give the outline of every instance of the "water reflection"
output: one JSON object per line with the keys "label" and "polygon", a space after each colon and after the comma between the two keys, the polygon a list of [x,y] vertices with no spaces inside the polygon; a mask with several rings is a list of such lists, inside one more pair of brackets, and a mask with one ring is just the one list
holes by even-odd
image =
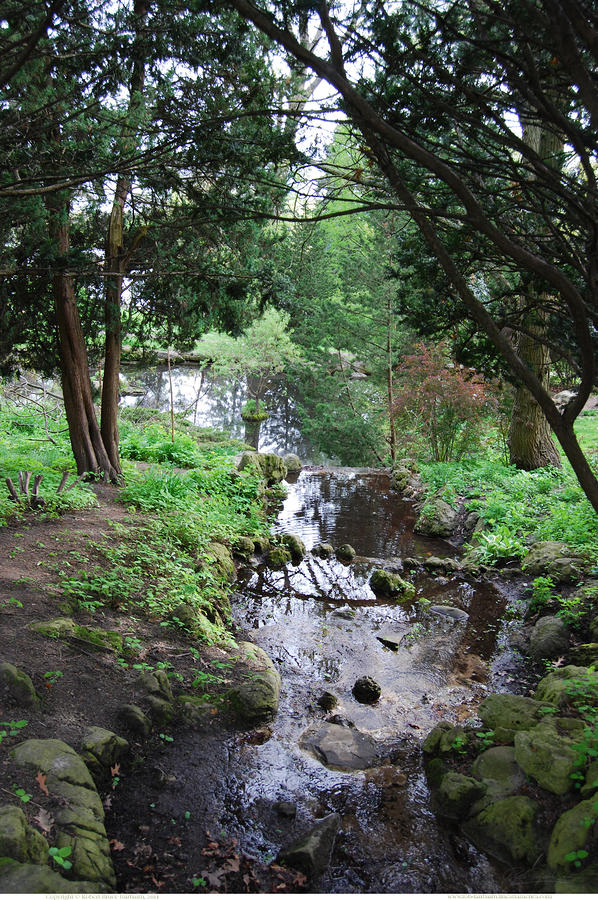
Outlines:
{"label": "water reflection", "polygon": [[[323,465],[330,460],[315,451],[301,433],[295,400],[285,380],[281,378],[270,379],[263,399],[271,416],[262,423],[257,434],[248,433],[241,417],[241,411],[249,396],[246,385],[235,380],[212,376],[211,371],[183,365],[171,367],[174,411],[183,414],[194,424],[224,430],[240,440],[245,440],[253,446],[259,441],[259,450],[263,452],[297,453],[304,462]],[[142,396],[123,395],[122,406],[154,408],[164,411],[170,410],[170,385],[167,365],[145,370],[133,368],[127,370],[131,383],[145,392]]]}

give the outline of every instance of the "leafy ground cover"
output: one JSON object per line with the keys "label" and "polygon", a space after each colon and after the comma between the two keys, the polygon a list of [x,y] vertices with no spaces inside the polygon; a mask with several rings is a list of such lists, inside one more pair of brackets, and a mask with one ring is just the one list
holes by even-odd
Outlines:
{"label": "leafy ground cover", "polygon": [[[563,459],[563,470],[547,468],[527,473],[507,465],[496,451],[488,446],[483,453],[471,455],[457,462],[421,462],[420,468],[428,493],[440,496],[456,508],[462,502],[466,510],[478,512],[486,526],[479,536],[476,551],[479,561],[490,564],[505,556],[522,557],[529,542],[544,540],[562,540],[574,550],[590,552],[598,559],[598,517],[585,497],[567,461]],[[578,426],[578,438],[594,466],[598,465],[598,412],[592,411],[581,416]]]}

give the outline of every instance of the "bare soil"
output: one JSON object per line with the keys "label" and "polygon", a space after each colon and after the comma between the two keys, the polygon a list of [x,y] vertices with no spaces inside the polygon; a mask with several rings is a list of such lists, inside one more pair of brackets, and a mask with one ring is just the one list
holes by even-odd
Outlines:
{"label": "bare soil", "polygon": [[[179,719],[141,740],[124,731],[117,714],[122,704],[139,702],[134,686],[140,671],[119,665],[116,655],[85,644],[48,639],[28,629],[29,623],[69,615],[79,623],[134,636],[143,643],[137,662],[172,664],[181,688],[189,686],[197,669],[207,670],[227,655],[221,647],[197,646],[202,658],[196,659],[182,633],[161,627],[158,623],[106,609],[92,616],[65,611],[57,570],[82,568],[77,556],[85,542],[111,538],[113,521],[127,525],[131,515],[118,500],[118,487],[96,485],[97,508],[70,513],[52,521],[35,514],[30,519],[0,529],[0,661],[8,661],[31,677],[42,704],[37,709],[19,707],[0,694],[0,721],[28,721],[17,736],[4,739],[0,745],[0,805],[20,802],[15,788],[23,788],[33,797],[23,808],[34,827],[41,810],[52,811],[52,797],[46,797],[34,779],[11,764],[10,749],[21,740],[32,738],[59,738],[78,750],[89,726],[100,726],[129,739],[130,753],[114,776],[98,786],[106,811],[106,823],[120,892],[278,892],[302,890],[305,878],[268,860],[241,855],[226,831],[220,788],[227,776],[228,759],[240,744],[263,740],[260,731],[242,732],[226,712],[214,705],[213,720],[192,728]],[[225,685],[210,685],[210,691],[225,690]],[[52,845],[52,829],[44,835]],[[235,679],[234,669],[226,678]]]}

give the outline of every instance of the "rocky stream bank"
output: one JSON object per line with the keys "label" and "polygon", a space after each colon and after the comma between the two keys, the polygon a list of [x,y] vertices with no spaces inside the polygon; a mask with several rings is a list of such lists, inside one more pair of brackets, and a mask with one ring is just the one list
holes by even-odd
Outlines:
{"label": "rocky stream bank", "polygon": [[[234,645],[205,647],[174,637],[156,624],[106,611],[101,621],[65,615],[49,574],[40,564],[51,545],[64,556],[76,549],[78,539],[125,515],[112,488],[98,488],[100,508],[51,522],[35,521],[25,530],[3,529],[0,611],[4,650],[0,673],[1,724],[0,889],[4,892],[240,892],[365,890],[412,891],[462,890],[471,882],[480,888],[592,893],[598,884],[598,802],[597,737],[591,712],[598,703],[598,622],[591,616],[598,585],[591,577],[592,563],[556,543],[531,545],[521,567],[506,559],[500,571],[486,569],[441,543],[411,556],[361,556],[358,542],[318,540],[307,550],[302,536],[282,531],[269,543],[250,541],[216,549],[215,562],[236,578],[249,607]],[[547,607],[521,614],[507,638],[516,650],[488,682],[495,646],[473,638],[474,606],[466,579],[507,583],[516,598],[535,576],[550,577],[579,613],[573,627]],[[368,660],[379,659],[377,670],[345,671],[331,654],[301,669],[289,638],[274,653],[278,605],[293,593],[312,625],[314,602],[329,605],[313,647],[333,634],[339,657],[347,656],[361,618],[375,609]],[[389,856],[383,840],[379,869],[390,873],[363,885],[342,881],[359,852],[376,858],[376,847],[356,849],[374,812],[369,834],[431,827],[432,813],[448,853],[457,860],[448,874],[428,870],[434,862]],[[414,531],[459,543],[481,525],[449,506],[426,502]],[[394,695],[402,653],[419,671],[417,702]],[[286,757],[275,751],[277,728],[285,733],[313,785],[306,797],[298,768],[280,768]],[[288,473],[280,458],[246,454],[240,465],[258,465],[266,481],[278,481]],[[246,780],[250,755],[277,772],[261,793]],[[410,822],[406,810],[410,786],[432,805],[428,821]],[[125,634],[141,637],[146,650],[134,663],[122,667],[122,641]],[[395,489],[421,500],[418,479],[407,469],[395,472]],[[375,796],[360,820],[364,792]],[[452,676],[448,688],[440,677],[440,663]]]}

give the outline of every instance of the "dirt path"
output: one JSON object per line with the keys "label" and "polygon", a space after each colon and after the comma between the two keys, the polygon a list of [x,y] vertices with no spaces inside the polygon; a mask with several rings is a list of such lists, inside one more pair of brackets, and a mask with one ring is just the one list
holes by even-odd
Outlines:
{"label": "dirt path", "polygon": [[[120,891],[183,893],[187,892],[296,890],[303,883],[299,874],[241,857],[219,823],[224,811],[219,807],[218,784],[226,776],[227,760],[235,745],[253,737],[238,732],[223,714],[214,715],[214,721],[201,724],[201,733],[178,720],[142,739],[125,732],[118,714],[123,704],[135,702],[139,666],[154,667],[159,663],[171,666],[181,687],[190,683],[198,669],[205,669],[226,655],[220,647],[191,647],[183,635],[139,616],[103,608],[92,616],[82,611],[72,613],[59,586],[61,573],[75,574],[82,565],[79,555],[88,542],[119,540],[112,525],[138,522],[118,500],[118,487],[95,486],[98,507],[65,515],[53,521],[36,518],[0,529],[0,661],[10,663],[30,675],[42,703],[34,709],[17,706],[0,693],[0,721],[27,721],[19,735],[0,743],[0,803],[18,803],[14,785],[28,790],[33,799],[24,809],[31,821],[47,801],[33,778],[16,769],[10,761],[10,750],[20,739],[57,737],[78,750],[86,729],[97,725],[128,738],[131,752],[112,782],[100,786]],[[142,648],[125,669],[117,654],[98,649],[83,642],[49,639],[29,629],[29,624],[68,615],[79,624],[111,630],[140,640]]]}

